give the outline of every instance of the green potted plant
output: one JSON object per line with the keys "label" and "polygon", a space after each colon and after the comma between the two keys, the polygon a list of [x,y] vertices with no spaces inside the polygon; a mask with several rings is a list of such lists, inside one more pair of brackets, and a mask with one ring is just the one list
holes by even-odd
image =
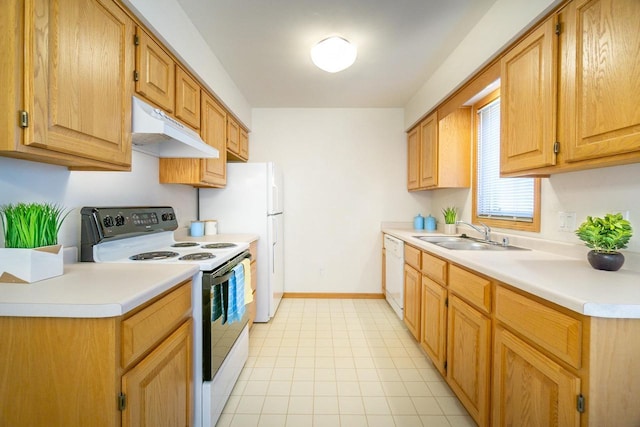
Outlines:
{"label": "green potted plant", "polygon": [[445,208],[442,210],[445,222],[444,229],[444,234],[456,234],[456,228],[457,208],[453,206]]}
{"label": "green potted plant", "polygon": [[0,250],[0,282],[8,282],[29,283],[63,274],[62,246],[58,244],[58,233],[63,222],[68,214],[60,206],[49,203],[18,203],[0,206],[0,219],[3,227],[5,248]]}
{"label": "green potted plant", "polygon": [[620,269],[624,263],[624,256],[617,250],[626,248],[629,241],[632,236],[632,230],[630,222],[624,219],[621,213],[616,214],[607,214],[603,217],[594,217],[588,216],[586,220],[582,223],[576,231],[578,238],[585,242],[586,246],[592,249],[588,254],[587,258],[592,267],[599,270],[616,271]]}

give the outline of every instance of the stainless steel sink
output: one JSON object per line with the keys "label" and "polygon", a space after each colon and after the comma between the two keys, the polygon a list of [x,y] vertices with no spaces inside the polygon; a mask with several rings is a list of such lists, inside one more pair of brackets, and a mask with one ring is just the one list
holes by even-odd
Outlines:
{"label": "stainless steel sink", "polygon": [[449,242],[467,241],[470,239],[466,238],[463,238],[459,236],[413,236],[413,237],[430,243]]}
{"label": "stainless steel sink", "polygon": [[503,245],[496,242],[488,242],[467,237],[455,236],[413,236],[428,243],[432,243],[441,247],[452,250],[481,250],[498,251],[521,250],[528,250],[530,249],[507,245]]}

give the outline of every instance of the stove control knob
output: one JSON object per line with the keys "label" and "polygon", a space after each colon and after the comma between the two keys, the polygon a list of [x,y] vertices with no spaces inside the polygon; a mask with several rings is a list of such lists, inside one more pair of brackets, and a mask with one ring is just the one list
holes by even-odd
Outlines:
{"label": "stove control knob", "polygon": [[113,217],[109,216],[105,216],[103,219],[103,225],[108,228],[113,227],[114,225],[114,221]]}
{"label": "stove control knob", "polygon": [[125,223],[125,218],[121,215],[117,215],[115,218],[115,225],[118,226],[123,226]]}

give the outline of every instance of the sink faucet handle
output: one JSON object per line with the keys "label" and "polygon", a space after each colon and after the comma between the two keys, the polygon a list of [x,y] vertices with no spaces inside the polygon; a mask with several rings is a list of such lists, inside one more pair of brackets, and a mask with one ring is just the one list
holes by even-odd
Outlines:
{"label": "sink faucet handle", "polygon": [[490,239],[491,228],[489,226],[482,222],[479,222],[479,224],[483,226],[484,230],[483,231],[485,240],[489,241]]}

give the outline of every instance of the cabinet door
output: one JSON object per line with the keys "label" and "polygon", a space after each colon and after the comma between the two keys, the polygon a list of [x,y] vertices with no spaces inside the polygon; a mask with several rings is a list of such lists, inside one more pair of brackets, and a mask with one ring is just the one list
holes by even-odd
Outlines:
{"label": "cabinet door", "polygon": [[422,347],[437,368],[444,377],[445,374],[446,348],[446,333],[447,311],[446,307],[447,291],[444,287],[431,280],[423,274],[422,279],[422,297],[421,338],[420,342]]}
{"label": "cabinet door", "polygon": [[437,165],[442,165],[436,167],[438,188],[462,188],[469,187],[470,183],[471,147],[471,107],[461,107],[443,117],[439,114],[437,138]]}
{"label": "cabinet door", "polygon": [[192,422],[193,403],[192,388],[192,344],[191,340],[192,320],[190,319],[183,324],[145,358],[122,377],[122,393],[126,395],[127,402],[126,407],[122,414],[122,427],[141,426],[190,426]]}
{"label": "cabinet door", "polygon": [[405,264],[404,269],[404,288],[403,311],[404,321],[408,329],[416,340],[420,341],[420,318],[421,312],[420,308],[421,302],[421,291],[420,280],[421,276],[419,272],[409,265]]}
{"label": "cabinet door", "polygon": [[245,160],[249,160],[249,139],[248,132],[242,128],[240,128],[240,143],[239,141],[240,149],[240,157]]}
{"label": "cabinet door", "polygon": [[239,141],[240,129],[238,124],[234,118],[230,116],[227,116],[227,149],[234,154],[239,156],[240,150]]}
{"label": "cabinet door", "polygon": [[135,91],[165,111],[170,113],[174,113],[175,89],[175,63],[168,53],[163,50],[158,44],[139,27],[136,30],[136,64],[137,78],[135,86]]}
{"label": "cabinet door", "polygon": [[26,146],[43,148],[54,151],[128,167],[130,163],[131,135],[131,108],[133,53],[130,45],[133,34],[133,21],[111,0],[51,0],[27,3],[25,19],[25,42],[32,41],[34,47],[25,49],[25,83],[24,91],[25,109],[30,115],[30,125],[26,127],[23,142]]}
{"label": "cabinet door", "polygon": [[417,126],[409,132],[407,136],[407,190],[415,190],[419,188],[419,172],[420,158],[419,143],[420,145],[419,136],[419,126]]}
{"label": "cabinet door", "polygon": [[497,327],[495,333],[492,411],[493,426],[572,426],[576,427],[580,425],[580,415],[576,408],[576,398],[580,392],[580,379],[575,376],[503,328]]}
{"label": "cabinet door", "polygon": [[419,187],[423,188],[430,187],[438,186],[438,125],[437,114],[435,113],[423,120],[420,125],[420,157],[419,180]]}
{"label": "cabinet door", "polygon": [[448,352],[447,357],[447,381],[469,413],[479,426],[488,426],[490,379],[490,355],[491,323],[490,319],[454,295],[449,297],[447,337]]}
{"label": "cabinet door", "polygon": [[555,165],[554,144],[556,140],[556,116],[557,36],[555,32],[557,17],[553,16],[506,54],[501,61],[500,115],[501,133],[500,155],[501,159],[501,174]]}
{"label": "cabinet door", "polygon": [[184,122],[196,130],[200,128],[200,120],[201,104],[200,87],[198,83],[180,67],[176,67],[176,88],[175,113],[176,117]]}
{"label": "cabinet door", "polygon": [[203,169],[201,180],[206,183],[218,186],[222,186],[226,185],[226,164],[227,160],[226,145],[226,130],[227,112],[209,95],[203,93],[202,102],[202,124],[201,135],[204,141],[215,148],[219,151],[219,157],[216,159],[200,159]]}
{"label": "cabinet door", "polygon": [[570,162],[640,151],[640,109],[637,104],[640,97],[640,36],[639,26],[640,4],[638,0],[578,0],[570,3],[562,13],[563,22],[560,93],[562,130],[561,139],[561,151],[566,145],[566,161]]}

